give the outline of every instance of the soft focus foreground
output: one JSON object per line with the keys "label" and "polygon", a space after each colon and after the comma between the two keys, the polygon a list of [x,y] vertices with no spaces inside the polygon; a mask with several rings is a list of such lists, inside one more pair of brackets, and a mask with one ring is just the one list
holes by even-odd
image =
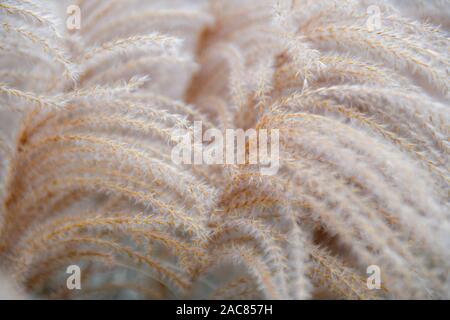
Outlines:
{"label": "soft focus foreground", "polygon": [[[450,2],[445,0],[416,1],[268,0],[100,0],[56,1],[2,0],[0,4],[0,262],[2,273],[0,298],[33,297],[37,298],[202,299],[309,299],[326,298],[349,299],[450,298],[449,121],[449,50]],[[276,175],[264,177],[254,165],[176,165],[171,159],[174,129],[192,130],[193,121],[201,121],[205,129],[278,129],[280,133],[280,167]],[[371,288],[366,271],[372,266],[379,267],[381,287]],[[80,288],[70,286],[71,266],[80,271]]]}

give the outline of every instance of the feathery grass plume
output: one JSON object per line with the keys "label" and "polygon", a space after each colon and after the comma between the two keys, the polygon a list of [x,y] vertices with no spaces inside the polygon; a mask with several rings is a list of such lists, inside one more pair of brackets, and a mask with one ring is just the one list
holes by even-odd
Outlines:
{"label": "feathery grass plume", "polygon": [[[213,299],[450,299],[450,192],[449,44],[449,5],[444,1],[350,0],[153,0],[76,0],[81,10],[80,30],[65,29],[69,1],[0,0],[0,256],[1,282],[14,283],[14,291],[0,292],[4,298],[90,299],[113,298],[176,299],[180,298]],[[280,166],[276,175],[263,175],[255,164],[193,165],[175,163],[170,156],[177,141],[173,131],[195,132],[194,121],[201,121],[204,129],[232,129],[279,130]],[[78,265],[82,273],[82,291],[66,288],[67,266]],[[372,291],[367,285],[368,267],[375,265],[381,269],[381,288]]]}

